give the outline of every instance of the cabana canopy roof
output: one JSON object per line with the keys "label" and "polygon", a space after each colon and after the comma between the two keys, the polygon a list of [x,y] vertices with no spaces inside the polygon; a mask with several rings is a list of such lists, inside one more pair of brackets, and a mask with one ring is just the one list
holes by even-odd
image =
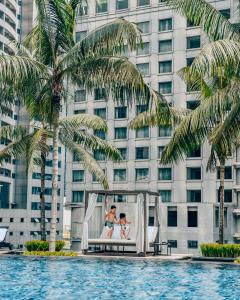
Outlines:
{"label": "cabana canopy roof", "polygon": [[151,191],[145,190],[112,190],[88,190],[84,191],[87,193],[91,193],[107,195],[115,195],[119,194],[124,195],[137,195],[142,193],[143,194],[148,194],[154,196],[159,196],[159,194],[160,193]]}

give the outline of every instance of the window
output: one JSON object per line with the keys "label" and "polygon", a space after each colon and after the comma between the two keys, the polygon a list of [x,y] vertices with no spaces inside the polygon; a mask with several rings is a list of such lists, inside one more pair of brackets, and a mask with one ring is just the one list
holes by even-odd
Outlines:
{"label": "window", "polygon": [[231,17],[230,9],[222,9],[224,10],[219,10],[219,11],[225,18],[230,19]]}
{"label": "window", "polygon": [[162,155],[162,153],[165,147],[163,146],[159,146],[158,149],[158,158],[160,159]]}
{"label": "window", "polygon": [[[32,202],[31,205],[31,209],[34,210],[40,210],[41,208],[41,203],[39,202]],[[51,209],[51,203],[45,202],[45,210],[50,211]],[[57,203],[57,209],[59,212],[60,208],[60,204],[58,203]]]}
{"label": "window", "polygon": [[85,114],[86,113],[86,109],[82,109],[78,110],[74,110],[74,114],[76,115],[77,114]]}
{"label": "window", "polygon": [[81,1],[81,4],[79,10],[79,16],[86,16],[88,13],[88,5],[86,0],[82,0],[84,1]]}
{"label": "window", "polygon": [[106,133],[102,130],[94,130],[94,135],[101,139],[105,140],[106,138]]}
{"label": "window", "polygon": [[4,219],[0,218],[0,222],[3,222],[3,220]]}
{"label": "window", "polygon": [[121,106],[123,107],[115,107],[115,119],[123,119],[127,118],[127,107],[125,106]]}
{"label": "window", "polygon": [[158,171],[158,180],[172,180],[172,169],[170,168],[159,168]]}
{"label": "window", "polygon": [[171,137],[172,133],[172,131],[171,127],[167,126],[161,126],[159,127],[159,131],[158,133],[159,137]]}
{"label": "window", "polygon": [[20,222],[23,223],[24,223],[24,218],[20,218]]}
{"label": "window", "polygon": [[105,100],[106,98],[106,92],[104,88],[97,88],[99,89],[95,89],[94,92],[94,100],[98,101],[99,100]]}
{"label": "window", "polygon": [[188,207],[188,227],[198,227],[198,208],[196,207]]}
{"label": "window", "polygon": [[115,169],[114,172],[114,181],[126,181],[126,169]]}
{"label": "window", "polygon": [[[231,166],[227,166],[225,167],[225,171],[224,178],[227,179],[232,179],[232,168]],[[217,178],[219,181],[220,177],[220,169],[218,166],[217,171]]]}
{"label": "window", "polygon": [[168,39],[170,40],[163,40],[159,41],[159,53],[171,52],[172,50],[172,39]]}
{"label": "window", "polygon": [[148,109],[148,105],[142,105],[144,104],[140,105],[136,105],[136,115],[141,114],[139,113],[146,112]]}
{"label": "window", "polygon": [[86,90],[78,90],[75,92],[75,96],[74,101],[77,102],[81,102],[86,101]]}
{"label": "window", "polygon": [[197,249],[198,247],[198,241],[192,240],[188,240],[188,248],[191,249]]}
{"label": "window", "polygon": [[201,202],[201,190],[187,190],[187,202]]}
{"label": "window", "polygon": [[201,180],[201,167],[187,167],[187,180]]}
{"label": "window", "polygon": [[108,0],[96,0],[96,13],[103,13],[108,11]]}
{"label": "window", "polygon": [[144,76],[150,75],[149,74],[149,63],[140,63],[142,64],[138,64],[136,65],[140,73]]}
{"label": "window", "polygon": [[168,240],[169,245],[170,243],[171,248],[177,248],[177,240]]}
{"label": "window", "polygon": [[127,195],[114,195],[114,202],[121,202],[119,203],[123,202],[126,202],[127,197],[125,196]]}
{"label": "window", "polygon": [[84,191],[72,191],[72,202],[74,203],[83,202],[84,198],[83,200],[84,196]]}
{"label": "window", "polygon": [[[231,203],[233,199],[232,190],[230,189],[225,189],[224,192],[224,203]],[[218,202],[220,202],[220,188],[218,191]]]}
{"label": "window", "polygon": [[138,0],[138,6],[145,6],[150,4],[150,0]]}
{"label": "window", "polygon": [[84,170],[73,170],[72,173],[72,178],[73,182],[84,182]]}
{"label": "window", "polygon": [[95,108],[94,111],[94,115],[96,115],[100,117],[105,120],[106,120],[106,108]]}
{"label": "window", "polygon": [[138,44],[137,47],[136,54],[139,55],[148,55],[149,53],[149,42],[144,42],[146,43]]}
{"label": "window", "polygon": [[163,61],[159,62],[159,72],[160,74],[165,73],[171,73],[172,71],[172,61],[170,60],[168,61]]}
{"label": "window", "polygon": [[146,34],[149,33],[150,26],[150,22],[148,21],[144,22],[141,22],[137,24],[138,28],[142,31],[142,34]]}
{"label": "window", "polygon": [[201,41],[200,36],[190,36],[192,37],[187,37],[187,49],[193,49],[200,48],[201,46]]}
{"label": "window", "polygon": [[119,128],[115,128],[115,139],[127,139],[127,127],[117,127]]}
{"label": "window", "polygon": [[11,223],[14,222],[14,218],[10,218],[10,221]]}
{"label": "window", "polygon": [[161,200],[163,203],[170,202],[171,202],[172,192],[171,190],[159,190],[159,195],[160,193]]}
{"label": "window", "polygon": [[128,7],[128,0],[116,0],[116,9],[118,10],[127,9]]}
{"label": "window", "polygon": [[194,158],[201,157],[201,147],[200,147],[196,149],[191,151],[187,156],[189,158]]}
{"label": "window", "polygon": [[81,162],[82,160],[81,154],[75,151],[73,151],[72,156],[72,161],[75,162]]}
{"label": "window", "polygon": [[186,59],[186,64],[189,68],[191,66],[195,58],[196,57],[190,57]]}
{"label": "window", "polygon": [[105,161],[106,159],[106,158],[105,154],[98,150],[94,150],[93,157],[94,155],[95,160],[100,161]]}
{"label": "window", "polygon": [[6,169],[4,168],[0,168],[0,175],[6,177],[11,177],[11,170]]}
{"label": "window", "polygon": [[136,159],[149,159],[149,147],[136,147]]}
{"label": "window", "polygon": [[177,207],[168,206],[168,217],[167,221],[168,223],[168,227],[177,227]]}
{"label": "window", "polygon": [[172,82],[170,81],[168,82],[160,82],[159,85],[159,93],[164,94],[171,94],[172,92]]}
{"label": "window", "polygon": [[121,154],[123,160],[127,160],[128,155],[127,152],[127,148],[118,148],[118,149]]}
{"label": "window", "polygon": [[187,28],[194,27],[197,25],[194,25],[194,23],[188,20],[187,21]]}
{"label": "window", "polygon": [[172,18],[169,18],[165,19],[159,20],[159,32],[172,30]]}
{"label": "window", "polygon": [[135,175],[136,181],[147,180],[149,179],[149,169],[147,168],[136,168],[136,172]]}
{"label": "window", "polygon": [[[98,182],[97,178],[95,174],[92,174],[92,182]],[[103,169],[104,174],[106,175],[106,171],[107,170]],[[102,196],[100,194],[97,196]],[[98,200],[98,202],[99,202],[99,201]]]}
{"label": "window", "polygon": [[79,42],[80,41],[87,36],[87,31],[79,31],[81,32],[76,32],[76,42]]}
{"label": "window", "polygon": [[147,126],[145,126],[136,130],[136,138],[149,138],[149,127]]}
{"label": "window", "polygon": [[187,106],[187,109],[195,110],[199,105],[200,103],[200,101],[196,100],[191,100],[186,102]]}
{"label": "window", "polygon": [[9,232],[9,236],[13,236],[13,232]]}
{"label": "window", "polygon": [[20,232],[20,236],[23,236],[24,234],[24,232]]}

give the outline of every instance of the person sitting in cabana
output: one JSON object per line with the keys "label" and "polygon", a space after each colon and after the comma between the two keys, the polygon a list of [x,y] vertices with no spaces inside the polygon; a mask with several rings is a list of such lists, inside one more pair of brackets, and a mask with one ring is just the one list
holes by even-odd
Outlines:
{"label": "person sitting in cabana", "polygon": [[113,233],[114,229],[114,224],[117,224],[116,210],[116,206],[114,205],[112,205],[110,211],[108,212],[106,212],[105,217],[105,224],[108,228],[109,229],[107,235],[108,238],[112,238]]}
{"label": "person sitting in cabana", "polygon": [[128,227],[127,225],[132,223],[128,221],[126,217],[126,214],[124,213],[120,213],[119,220],[119,224],[121,228],[121,232],[120,233],[121,235],[121,239],[129,239],[129,232]]}

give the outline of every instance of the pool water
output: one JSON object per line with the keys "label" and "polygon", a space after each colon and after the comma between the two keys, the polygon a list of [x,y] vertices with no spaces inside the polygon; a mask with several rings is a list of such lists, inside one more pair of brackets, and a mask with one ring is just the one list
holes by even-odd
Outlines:
{"label": "pool water", "polygon": [[237,300],[240,299],[240,267],[231,265],[198,263],[178,262],[162,262],[138,260],[117,260],[69,259],[11,258],[0,258],[0,299],[34,300],[45,299],[64,299],[68,300],[77,299],[81,300],[88,299],[165,299],[208,299],[212,300],[231,299]]}

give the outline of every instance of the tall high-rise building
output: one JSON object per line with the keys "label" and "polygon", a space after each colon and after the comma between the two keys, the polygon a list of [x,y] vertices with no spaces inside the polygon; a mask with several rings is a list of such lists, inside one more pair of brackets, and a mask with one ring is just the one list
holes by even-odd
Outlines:
{"label": "tall high-rise building", "polygon": [[[32,239],[40,239],[40,168],[36,166],[26,174],[26,161],[23,159],[17,160],[10,156],[0,168],[0,226],[8,226],[9,228],[7,239],[10,242],[16,247],[22,248],[25,242]],[[14,54],[14,48],[10,41],[22,41],[23,39],[32,28],[34,20],[35,11],[33,3],[33,0],[24,0],[20,1],[12,0],[0,0],[0,51],[4,54]],[[16,105],[10,108],[6,107],[0,115],[1,126],[23,124],[29,124],[29,118],[24,108],[20,106],[16,100]],[[57,229],[58,237],[61,237],[62,225],[62,206],[64,194],[64,150],[59,146],[59,183],[58,224]],[[46,224],[47,238],[50,233],[51,188],[52,168],[52,154],[51,152],[46,161],[46,188],[45,192],[46,210]],[[1,149],[12,141],[1,139]]]}
{"label": "tall high-rise building", "polygon": [[[206,166],[209,155],[209,147],[206,143],[184,160],[175,165],[162,166],[159,162],[163,149],[170,140],[172,133],[171,128],[151,128],[145,127],[137,131],[129,130],[128,124],[135,116],[147,108],[142,105],[136,105],[132,107],[119,106],[110,99],[106,102],[103,96],[103,90],[97,90],[92,94],[87,94],[85,90],[80,87],[75,93],[75,102],[68,107],[69,113],[76,114],[85,112],[98,115],[107,120],[109,131],[105,137],[100,131],[95,133],[113,143],[121,151],[124,161],[119,164],[108,161],[98,153],[94,153],[95,157],[106,171],[110,189],[125,190],[144,189],[154,191],[159,191],[161,216],[160,229],[160,240],[171,242],[174,251],[180,253],[195,253],[202,242],[214,241],[218,240],[219,213],[219,200],[218,196],[219,182],[219,172],[206,172]],[[76,30],[76,41],[81,40],[92,30],[117,18],[123,18],[136,23],[142,31],[143,45],[138,47],[136,51],[128,54],[132,62],[136,64],[147,83],[166,97],[167,101],[175,107],[194,109],[198,106],[197,93],[188,90],[187,86],[176,73],[182,68],[190,64],[209,40],[200,27],[195,27],[183,17],[170,9],[163,0],[89,0],[87,5],[82,8],[77,19]],[[84,166],[69,154],[67,160],[67,201],[73,204],[72,213],[72,236],[73,240],[81,237],[80,225],[82,221],[81,208],[84,204],[84,190],[102,189],[90,173],[84,169]],[[239,197],[239,152],[227,161],[225,176],[225,238],[227,242],[240,242]],[[237,22],[236,10],[239,0],[216,0],[209,2],[226,17],[232,22]],[[153,223],[153,207],[150,208],[149,223]],[[125,196],[120,195],[114,201],[126,201]],[[97,217],[104,219],[103,215],[99,212]]]}

